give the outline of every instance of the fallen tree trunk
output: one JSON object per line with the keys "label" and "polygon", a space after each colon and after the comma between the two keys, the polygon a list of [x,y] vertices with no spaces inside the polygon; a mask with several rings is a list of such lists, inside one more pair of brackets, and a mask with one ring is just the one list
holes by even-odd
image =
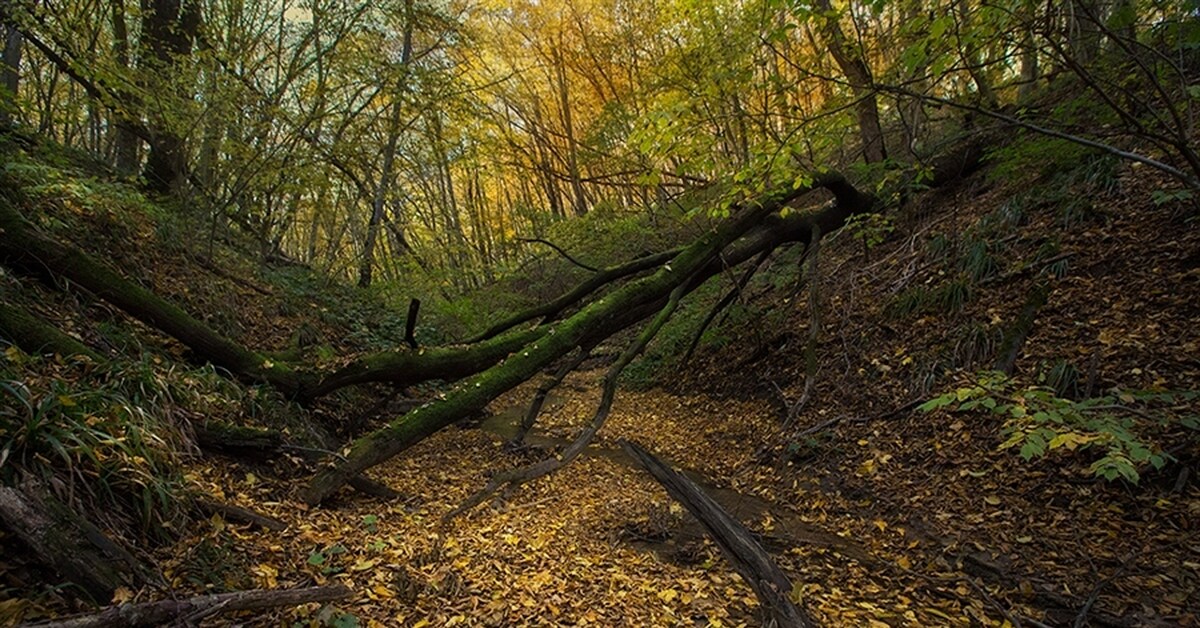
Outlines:
{"label": "fallen tree trunk", "polygon": [[[267,463],[286,451],[293,451],[309,462],[319,461],[325,451],[317,448],[294,444],[291,437],[279,431],[261,428],[232,425],[210,421],[192,428],[198,445],[202,450],[257,463]],[[348,485],[360,492],[387,501],[397,499],[403,496],[386,485],[360,475],[350,480]],[[332,446],[321,442],[326,450]]]}
{"label": "fallen tree trunk", "polygon": [[[396,455],[417,442],[469,414],[481,410],[486,404],[582,345],[595,344],[597,339],[609,336],[659,310],[676,287],[686,282],[692,290],[729,263],[731,251],[740,255],[754,255],[764,246],[777,245],[776,233],[790,233],[781,229],[760,230],[764,220],[795,198],[819,185],[854,204],[836,204],[829,209],[801,219],[797,232],[807,232],[805,225],[822,224],[822,234],[835,230],[852,212],[869,210],[874,204],[873,197],[861,194],[840,176],[826,173],[803,187],[792,187],[769,194],[755,202],[731,209],[731,218],[682,251],[652,275],[625,285],[593,302],[574,315],[552,326],[539,338],[512,355],[507,360],[461,383],[446,398],[422,407],[355,441],[344,459],[317,474],[302,495],[310,506],[322,502],[353,476]],[[757,228],[756,235],[746,248],[729,246]]]}
{"label": "fallen tree trunk", "polygon": [[[389,382],[399,385],[408,385],[436,379],[455,380],[486,369],[543,334],[545,329],[531,329],[466,347],[432,348],[421,351],[384,351],[363,356],[322,379],[316,373],[273,360],[226,338],[176,305],[128,279],[81,250],[44,235],[22,216],[6,195],[0,195],[0,258],[38,273],[49,271],[52,275],[66,278],[146,324],[174,338],[189,348],[200,361],[207,361],[249,381],[269,383],[285,395],[308,401],[346,386],[370,382]],[[30,327],[29,318],[16,312],[0,313],[21,336]],[[66,346],[61,337],[46,333],[43,325],[38,334],[53,339],[57,346]]]}
{"label": "fallen tree trunk", "polygon": [[7,260],[36,272],[47,271],[68,279],[148,325],[160,330],[183,343],[200,358],[251,380],[268,382],[288,394],[293,394],[306,386],[303,374],[285,365],[275,364],[258,353],[251,351],[224,337],[174,304],[131,281],[79,249],[45,236],[22,216],[6,194],[0,194],[0,249]]}
{"label": "fallen tree trunk", "polygon": [[330,602],[348,597],[353,592],[345,585],[338,584],[300,589],[255,590],[199,596],[181,600],[169,600],[140,604],[127,604],[110,608],[98,613],[31,624],[28,628],[130,628],[144,626],[159,626],[175,621],[189,625],[201,619],[228,612],[263,610],[284,606],[296,606],[301,604]]}
{"label": "fallen tree trunk", "polygon": [[93,601],[101,603],[109,601],[117,588],[124,586],[136,588],[143,582],[143,567],[132,555],[107,537],[97,528],[44,491],[31,484],[19,488],[0,486],[0,523],[25,544],[42,563],[82,589]]}
{"label": "fallen tree trunk", "polygon": [[84,355],[96,361],[102,360],[101,356],[89,347],[27,311],[16,306],[0,303],[0,336],[30,354],[38,354],[46,352],[62,355]]}
{"label": "fallen tree trunk", "polygon": [[312,400],[344,387],[371,382],[385,382],[400,386],[405,386],[429,380],[456,380],[479,372],[498,363],[513,352],[537,340],[547,331],[543,328],[536,328],[503,336],[465,347],[432,347],[417,351],[384,351],[363,356],[324,378],[314,386],[298,391],[301,400]]}
{"label": "fallen tree trunk", "polygon": [[727,559],[754,591],[765,614],[779,627],[815,628],[816,622],[791,600],[793,585],[757,540],[752,532],[728,513],[691,480],[668,466],[639,445],[630,441],[621,441],[622,449],[634,459],[664,487],[670,496],[681,504],[703,525]]}
{"label": "fallen tree trunk", "polygon": [[[562,453],[533,464],[510,471],[495,474],[489,481],[486,486],[443,517],[443,525],[480,504],[503,487],[509,490],[555,472],[569,464],[587,448],[607,420],[614,402],[618,380],[622,372],[645,348],[654,338],[674,313],[688,286],[682,282],[673,289],[665,305],[637,337],[620,355],[607,371],[603,381],[601,399],[591,421],[583,428],[573,441]],[[581,347],[580,354],[585,353]]]}

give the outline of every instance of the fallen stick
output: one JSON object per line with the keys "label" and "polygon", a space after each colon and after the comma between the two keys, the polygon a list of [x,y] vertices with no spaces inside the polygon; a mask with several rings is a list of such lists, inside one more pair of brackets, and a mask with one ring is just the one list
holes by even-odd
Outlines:
{"label": "fallen stick", "polygon": [[291,606],[314,602],[328,602],[347,597],[352,591],[343,584],[298,589],[266,590],[251,590],[199,596],[182,600],[165,600],[156,602],[115,606],[93,614],[83,615],[33,624],[25,624],[26,628],[94,628],[109,627],[126,628],[161,625],[181,617],[194,615],[207,617],[213,614],[237,611],[262,610],[284,606]]}
{"label": "fallen stick", "polygon": [[209,514],[216,514],[233,522],[255,525],[267,530],[277,532],[284,531],[287,527],[286,523],[277,519],[263,515],[252,510],[230,504],[222,503],[206,499],[197,499],[195,503],[198,509]]}

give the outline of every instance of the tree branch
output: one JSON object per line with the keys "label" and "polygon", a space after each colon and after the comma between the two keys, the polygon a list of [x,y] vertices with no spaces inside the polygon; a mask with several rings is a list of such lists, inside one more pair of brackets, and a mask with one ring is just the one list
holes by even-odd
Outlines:
{"label": "tree branch", "polygon": [[565,259],[574,265],[592,272],[602,272],[597,268],[579,261],[573,257],[560,247],[552,242],[542,238],[527,238],[519,237],[515,240],[530,243],[539,243],[549,247],[555,251]]}

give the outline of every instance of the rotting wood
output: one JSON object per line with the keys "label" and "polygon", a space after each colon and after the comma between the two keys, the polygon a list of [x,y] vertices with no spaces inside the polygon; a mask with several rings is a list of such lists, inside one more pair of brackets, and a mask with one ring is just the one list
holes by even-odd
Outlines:
{"label": "rotting wood", "polygon": [[728,513],[689,478],[668,466],[644,448],[632,441],[622,440],[621,447],[662,485],[672,497],[687,509],[706,529],[723,554],[754,591],[768,619],[777,626],[791,628],[814,628],[818,625],[805,610],[796,605],[791,598],[793,587],[792,583],[748,529]]}
{"label": "rotting wood", "polygon": [[274,518],[266,516],[249,509],[230,504],[222,503],[207,499],[197,499],[194,503],[204,513],[219,515],[223,518],[233,522],[250,524],[274,532],[281,532],[287,529],[288,525],[284,522]]}
{"label": "rotting wood", "polygon": [[285,606],[296,606],[301,604],[331,602],[348,597],[352,592],[344,584],[331,585],[298,589],[252,590],[199,596],[181,600],[168,600],[138,604],[126,604],[109,608],[97,613],[53,620],[34,624],[28,624],[26,628],[129,628],[147,626],[158,626],[177,621],[188,625],[201,619],[228,612],[263,610]]}
{"label": "rotting wood", "polygon": [[98,528],[33,484],[28,482],[20,488],[0,486],[0,523],[25,544],[42,563],[76,585],[94,601],[101,602],[110,600],[115,590],[121,586],[138,587],[143,581],[143,566],[130,554],[102,533]]}

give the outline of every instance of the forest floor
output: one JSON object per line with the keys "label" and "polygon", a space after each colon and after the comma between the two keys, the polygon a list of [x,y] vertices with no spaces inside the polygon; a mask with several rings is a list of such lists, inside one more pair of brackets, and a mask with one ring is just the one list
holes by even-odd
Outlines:
{"label": "forest floor", "polygon": [[[1200,504],[1195,487],[1171,500],[1149,495],[1110,501],[1104,486],[1085,481],[1068,490],[1036,472],[1021,480],[1010,453],[996,451],[989,428],[949,417],[956,461],[941,456],[934,416],[908,421],[844,421],[839,438],[845,443],[783,474],[762,457],[779,428],[767,403],[677,395],[658,390],[622,393],[601,439],[589,453],[556,475],[523,487],[501,503],[482,506],[442,530],[439,518],[484,483],[488,473],[544,456],[546,452],[502,453],[500,431],[519,414],[533,390],[527,385],[496,402],[497,415],[483,424],[445,430],[376,470],[374,476],[410,498],[390,504],[348,493],[327,508],[305,511],[293,496],[295,483],[275,481],[240,465],[200,465],[191,477],[211,494],[284,520],[290,527],[280,535],[213,520],[161,555],[168,574],[183,588],[200,552],[227,547],[209,558],[231,586],[281,587],[338,581],[352,585],[356,598],[337,607],[368,625],[602,625],[607,626],[756,625],[757,600],[697,527],[653,480],[616,454],[616,439],[632,439],[708,481],[721,503],[761,534],[798,584],[796,594],[824,625],[1018,625],[1024,616],[1054,625],[1071,624],[1090,599],[1087,616],[1108,623],[1136,615],[1135,625],[1194,625],[1200,548],[1187,529]],[[600,372],[574,374],[548,406],[532,442],[551,447],[570,436],[595,402]],[[331,621],[316,605],[259,618],[255,623]]]}
{"label": "forest floor", "polygon": [[[1073,365],[1077,390],[1196,390],[1200,371],[1200,232],[1185,214],[1149,201],[1162,182],[1122,167],[1107,193],[1041,198],[1054,185],[973,177],[954,189],[935,192],[895,214],[894,233],[870,252],[845,230],[823,243],[820,267],[825,323],[817,349],[820,367],[812,399],[790,427],[779,419],[779,398],[795,401],[803,388],[809,300],[790,288],[792,270],[766,268],[722,342],[706,344],[687,368],[674,366],[660,386],[618,392],[613,413],[590,453],[553,475],[521,487],[500,503],[482,505],[443,529],[440,519],[497,472],[552,455],[595,410],[600,371],[576,372],[556,391],[525,453],[507,453],[500,446],[538,383],[527,383],[492,403],[491,416],[446,429],[367,473],[405,496],[389,503],[345,490],[323,508],[306,509],[296,495],[313,469],[283,458],[267,466],[194,455],[187,460],[188,485],[201,493],[287,522],[278,534],[215,518],[193,522],[179,541],[153,551],[172,594],[345,582],[355,595],[334,607],[304,607],[218,621],[255,625],[345,626],[542,625],[660,626],[758,624],[756,599],[693,521],[651,478],[620,455],[617,440],[630,438],[690,473],[758,533],[797,585],[794,595],[826,626],[1083,625],[1134,626],[1200,625],[1199,445],[1176,424],[1152,433],[1175,458],[1161,472],[1145,468],[1139,484],[1099,480],[1088,471],[1093,452],[1063,452],[1029,461],[1004,449],[1004,419],[983,413],[919,412],[912,404],[972,383],[972,373],[992,367],[999,333],[1016,318],[1046,260],[1067,261],[1022,351],[1015,374],[1024,383],[1043,383],[1053,364]],[[283,350],[301,327],[344,351],[364,313],[310,296],[329,296],[329,285],[257,285],[233,281],[171,252],[121,243],[152,240],[151,226],[81,208],[62,217],[86,248],[113,251],[115,262],[252,346]],[[95,346],[111,345],[102,332],[110,327],[154,339],[107,306],[38,286],[34,280],[5,279],[34,309]],[[972,270],[965,263],[982,243],[987,272],[951,312],[927,302],[899,315],[888,309],[918,288],[932,294]],[[358,419],[378,390],[317,406],[315,418],[353,433],[395,411]],[[31,618],[78,609],[31,586],[10,600]],[[227,416],[193,418],[264,422],[237,403]],[[118,601],[156,599],[163,588],[118,592]],[[184,355],[177,345],[160,338],[165,355]]]}

